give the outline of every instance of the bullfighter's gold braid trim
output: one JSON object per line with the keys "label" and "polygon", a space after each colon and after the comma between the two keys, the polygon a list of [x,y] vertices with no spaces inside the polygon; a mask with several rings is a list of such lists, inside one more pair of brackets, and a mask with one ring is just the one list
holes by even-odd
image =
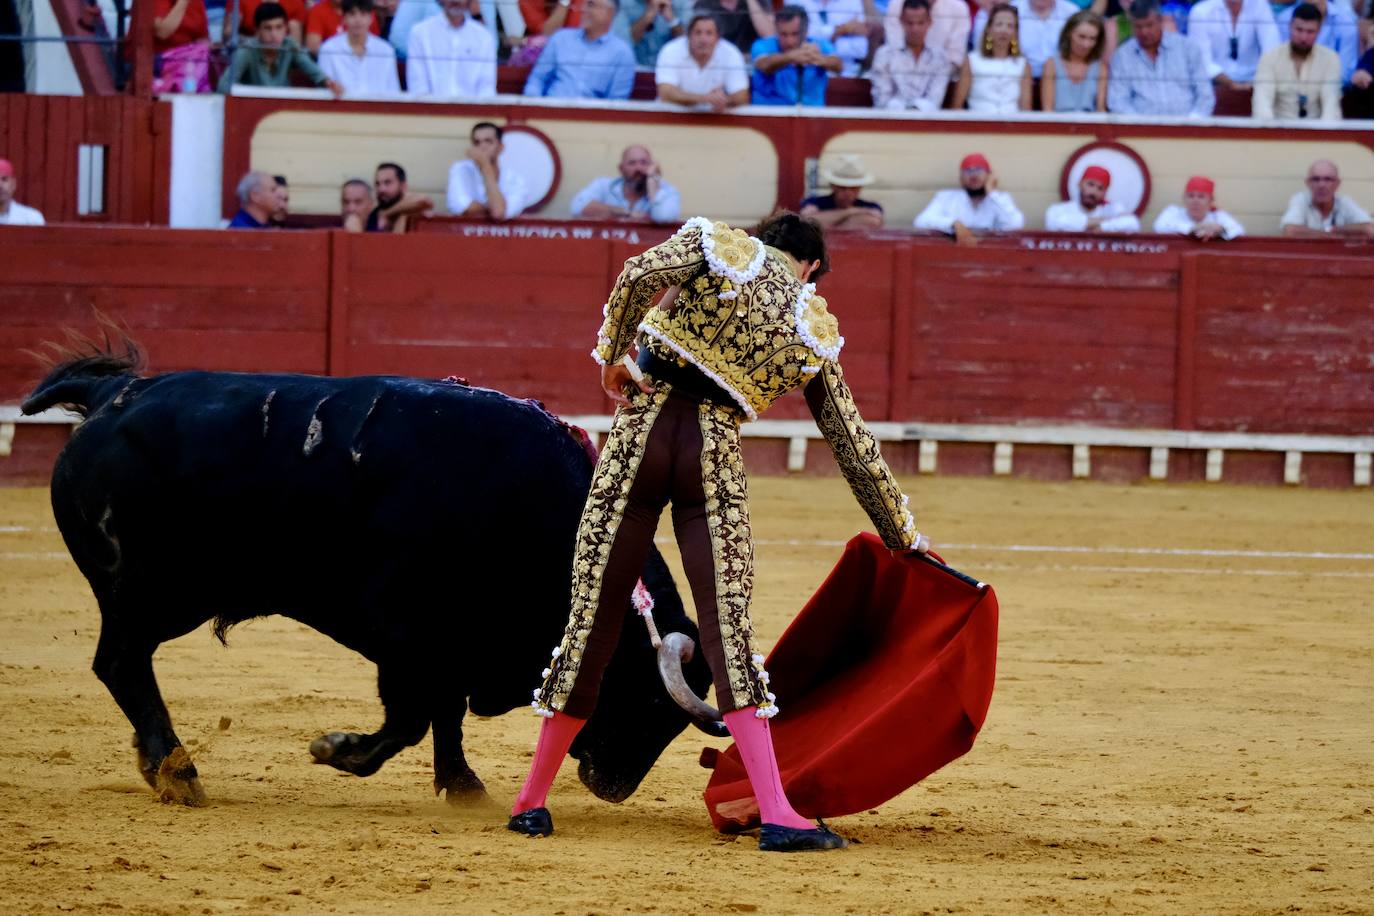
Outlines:
{"label": "bullfighter's gold braid trim", "polygon": [[878,443],[866,426],[855,404],[838,364],[827,360],[818,375],[807,387],[807,398],[818,426],[833,451],[835,458],[857,501],[869,516],[887,547],[895,549],[912,547],[916,533],[914,520],[907,507],[907,500],[879,451]]}
{"label": "bullfighter's gold braid trim", "polygon": [[561,644],[553,651],[553,660],[545,670],[543,686],[534,692],[534,709],[542,715],[552,715],[551,710],[563,710],[576,680],[585,646],[601,599],[602,580],[635,477],[644,453],[648,437],[672,387],[668,383],[656,382],[656,391],[651,395],[636,392],[632,397],[632,407],[619,409],[593,474],[592,484],[578,529],[573,569],[570,617]]}
{"label": "bullfighter's gold braid trim", "polygon": [[735,409],[707,402],[699,406],[699,419],[702,438],[701,468],[706,514],[714,561],[717,615],[734,708],[758,707],[760,716],[771,716],[777,710],[767,689],[767,674],[763,669],[763,658],[755,649],[749,612],[753,581],[753,552],[745,471],[739,441],[739,415]]}

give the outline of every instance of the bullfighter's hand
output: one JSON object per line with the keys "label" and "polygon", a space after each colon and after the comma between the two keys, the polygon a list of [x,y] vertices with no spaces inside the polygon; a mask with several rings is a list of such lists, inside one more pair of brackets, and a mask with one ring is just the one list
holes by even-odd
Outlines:
{"label": "bullfighter's hand", "polygon": [[896,557],[919,555],[924,555],[929,553],[931,548],[931,542],[925,535],[918,533],[915,541],[911,547],[891,550],[891,553]]}
{"label": "bullfighter's hand", "polygon": [[619,362],[602,367],[601,380],[603,389],[609,398],[618,405],[629,407],[631,403],[625,392],[627,388],[632,386],[647,394],[652,394],[654,390],[646,381],[636,381],[627,367]]}

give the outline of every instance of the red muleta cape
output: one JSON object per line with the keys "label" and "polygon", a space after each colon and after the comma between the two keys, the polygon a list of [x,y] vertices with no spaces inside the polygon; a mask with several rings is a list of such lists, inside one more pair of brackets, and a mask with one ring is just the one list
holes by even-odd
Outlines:
{"label": "red muleta cape", "polygon": [[[796,811],[808,817],[836,817],[869,809],[887,801],[971,749],[990,703],[995,677],[998,605],[993,589],[930,559],[895,558],[876,536],[864,532],[851,539],[836,567],[781,637],[765,665],[782,711],[770,724],[784,788]],[[715,770],[704,793],[708,811],[717,830],[737,831],[758,825],[758,809],[736,746],[721,752],[709,747],[702,752],[702,765]]]}

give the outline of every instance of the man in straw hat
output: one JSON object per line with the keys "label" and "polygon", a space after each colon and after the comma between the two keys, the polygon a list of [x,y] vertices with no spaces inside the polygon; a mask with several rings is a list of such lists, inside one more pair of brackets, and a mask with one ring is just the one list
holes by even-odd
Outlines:
{"label": "man in straw hat", "polygon": [[1229,240],[1244,234],[1243,226],[1226,211],[1217,208],[1215,202],[1215,185],[1212,180],[1203,176],[1193,176],[1186,182],[1182,205],[1175,204],[1165,207],[1155,220],[1153,228],[1156,233],[1176,233],[1191,236],[1203,241],[1219,238]]}
{"label": "man in straw hat", "polygon": [[826,229],[859,230],[882,229],[884,222],[883,208],[878,203],[860,199],[860,190],[874,181],[873,175],[867,171],[859,157],[853,153],[836,156],[831,167],[821,169],[821,177],[831,185],[831,194],[808,197],[802,201],[799,209],[801,216],[813,219]]}
{"label": "man in straw hat", "polygon": [[971,153],[960,162],[960,188],[938,191],[929,205],[915,218],[914,228],[953,234],[961,244],[977,244],[973,231],[1015,231],[1024,227],[1024,216],[1008,192],[996,190],[996,178],[986,157],[979,153]]}

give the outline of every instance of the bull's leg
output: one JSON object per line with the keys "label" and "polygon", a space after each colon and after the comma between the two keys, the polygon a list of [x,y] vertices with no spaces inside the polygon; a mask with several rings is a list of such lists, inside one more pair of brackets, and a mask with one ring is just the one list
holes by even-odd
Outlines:
{"label": "bull's leg", "polygon": [[370,734],[334,732],[315,739],[309,748],[316,761],[359,776],[369,776],[378,771],[385,762],[405,748],[415,745],[424,737],[430,726],[430,717],[420,686],[401,665],[380,664],[378,671],[379,693],[385,709],[384,723],[378,732]]}
{"label": "bull's leg", "polygon": [[204,806],[207,800],[194,765],[175,734],[152,669],[152,655],[158,643],[124,637],[105,627],[102,631],[92,668],[136,730],[133,741],[142,775],[163,801],[191,806]]}
{"label": "bull's leg", "polygon": [[451,804],[465,804],[488,799],[485,786],[466,761],[462,745],[462,721],[467,710],[466,699],[458,696],[455,700],[438,704],[432,723],[434,751],[434,784],[436,795],[446,791],[446,801]]}

